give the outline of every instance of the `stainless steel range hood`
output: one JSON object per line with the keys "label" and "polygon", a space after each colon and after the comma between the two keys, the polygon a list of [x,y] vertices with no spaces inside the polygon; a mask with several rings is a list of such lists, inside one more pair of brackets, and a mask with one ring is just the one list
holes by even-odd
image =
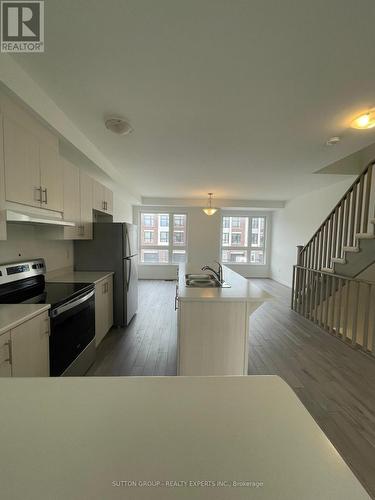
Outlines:
{"label": "stainless steel range hood", "polygon": [[11,223],[18,223],[39,224],[55,226],[60,226],[73,227],[77,225],[73,222],[67,221],[62,218],[61,214],[57,214],[56,212],[53,212],[54,216],[45,214],[40,212],[41,211],[33,213],[34,212],[28,210],[18,211],[7,209],[5,212],[5,218],[6,222]]}

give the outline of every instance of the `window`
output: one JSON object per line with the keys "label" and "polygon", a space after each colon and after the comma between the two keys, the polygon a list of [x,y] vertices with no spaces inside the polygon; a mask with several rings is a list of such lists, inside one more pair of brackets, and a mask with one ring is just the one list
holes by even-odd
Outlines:
{"label": "window", "polygon": [[183,215],[174,215],[174,226],[177,227],[181,227],[185,225],[185,216]]}
{"label": "window", "polygon": [[175,264],[186,261],[187,254],[186,245],[186,238],[187,218],[186,214],[151,213],[140,213],[140,262],[146,264]]}
{"label": "window", "polygon": [[238,233],[232,232],[231,237],[231,244],[234,245],[240,245],[241,241],[241,233]]}
{"label": "window", "polygon": [[251,264],[258,265],[265,264],[265,237],[266,217],[240,216],[224,216],[222,219],[222,258],[223,263]]}
{"label": "window", "polygon": [[163,214],[159,215],[159,226],[162,227],[169,227],[169,214]]}
{"label": "window", "polygon": [[174,231],[174,244],[179,245],[184,245],[184,232],[179,230],[178,231]]}
{"label": "window", "polygon": [[161,231],[160,234],[160,243],[164,243],[168,244],[169,240],[169,232],[163,231]]}
{"label": "window", "polygon": [[145,214],[144,216],[143,225],[146,227],[153,227],[154,225],[154,215],[150,214]]}
{"label": "window", "polygon": [[242,218],[238,217],[232,217],[228,219],[232,219],[232,227],[238,228],[239,226],[240,228],[240,219]]}
{"label": "window", "polygon": [[146,244],[152,244],[153,242],[153,238],[154,232],[149,230],[143,232],[143,243]]}

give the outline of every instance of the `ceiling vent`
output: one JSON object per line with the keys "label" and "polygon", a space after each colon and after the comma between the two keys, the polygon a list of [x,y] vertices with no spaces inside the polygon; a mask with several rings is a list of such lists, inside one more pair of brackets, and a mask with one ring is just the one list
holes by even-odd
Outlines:
{"label": "ceiling vent", "polygon": [[107,118],[105,121],[105,125],[107,129],[118,135],[126,135],[130,134],[133,130],[131,126],[127,121],[122,118],[118,117],[112,117],[114,116]]}

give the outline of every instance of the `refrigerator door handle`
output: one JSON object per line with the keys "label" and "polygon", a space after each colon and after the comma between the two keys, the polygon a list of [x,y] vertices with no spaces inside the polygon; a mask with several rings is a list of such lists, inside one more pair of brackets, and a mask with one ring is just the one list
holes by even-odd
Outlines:
{"label": "refrigerator door handle", "polygon": [[129,291],[130,280],[131,276],[131,271],[132,261],[133,260],[129,259],[128,260],[129,265],[127,266],[128,272],[128,274],[126,284],[127,291]]}
{"label": "refrigerator door handle", "polygon": [[129,251],[129,255],[132,256],[131,240],[130,235],[130,231],[128,231],[128,243]]}

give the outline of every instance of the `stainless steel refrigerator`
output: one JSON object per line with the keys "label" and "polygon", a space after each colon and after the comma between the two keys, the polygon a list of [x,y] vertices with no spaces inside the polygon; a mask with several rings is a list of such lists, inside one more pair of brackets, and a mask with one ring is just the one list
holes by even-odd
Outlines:
{"label": "stainless steel refrigerator", "polygon": [[127,326],[137,311],[138,305],[138,274],[137,265],[138,259],[137,226],[126,223],[93,223],[93,240],[79,241],[74,241],[74,263],[76,271],[114,271],[114,326]]}

